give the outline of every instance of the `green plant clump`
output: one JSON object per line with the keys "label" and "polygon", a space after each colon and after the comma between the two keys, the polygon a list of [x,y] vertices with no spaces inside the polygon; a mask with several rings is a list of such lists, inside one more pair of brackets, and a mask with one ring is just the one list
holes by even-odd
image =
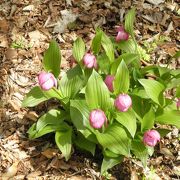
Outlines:
{"label": "green plant clump", "polygon": [[[133,26],[135,17],[135,9],[131,9],[126,15],[124,28],[119,28],[118,36],[117,40],[108,37],[102,30],[98,28],[92,42],[90,49],[87,49],[83,39],[79,38],[74,42],[73,49],[73,55],[76,62],[76,66],[60,76],[61,54],[58,44],[54,41],[51,42],[49,47],[44,55],[43,64],[44,71],[39,76],[39,86],[33,87],[31,91],[27,94],[22,103],[23,107],[33,107],[52,98],[56,98],[60,105],[60,109],[51,109],[39,118],[37,122],[32,125],[28,131],[30,139],[38,138],[48,133],[55,133],[55,142],[67,161],[71,157],[72,149],[72,145],[89,152],[94,156],[96,148],[101,149],[104,158],[101,167],[101,174],[107,174],[107,170],[117,164],[123,161],[124,157],[133,158],[135,157],[141,160],[145,168],[148,157],[152,155],[154,147],[169,130],[167,129],[155,128],[154,124],[162,124],[173,125],[180,129],[180,112],[177,108],[176,102],[180,96],[180,71],[154,65],[148,66],[142,66],[141,61],[144,56],[140,50],[141,48],[137,43],[135,39]],[[172,89],[175,91],[171,99],[165,96],[166,92]]]}

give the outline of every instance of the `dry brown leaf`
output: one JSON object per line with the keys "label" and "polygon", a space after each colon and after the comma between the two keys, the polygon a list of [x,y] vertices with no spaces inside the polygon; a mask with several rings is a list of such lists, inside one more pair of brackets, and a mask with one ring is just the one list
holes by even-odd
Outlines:
{"label": "dry brown leaf", "polygon": [[49,148],[44,151],[40,153],[49,159],[53,158],[55,155],[56,157],[56,155],[58,152],[58,150],[56,149]]}
{"label": "dry brown leaf", "polygon": [[71,177],[66,179],[69,180],[87,180],[87,178],[86,177],[78,176],[73,176]]}
{"label": "dry brown leaf", "polygon": [[5,55],[7,59],[11,59],[9,60],[16,58],[17,58],[18,52],[17,54],[17,50],[12,48],[8,48]]}
{"label": "dry brown leaf", "polygon": [[16,175],[16,174],[18,170],[17,166],[18,168],[19,161],[15,161],[17,162],[13,163],[13,165],[8,168],[6,173],[2,174],[2,180],[8,180]]}
{"label": "dry brown leaf", "polygon": [[0,19],[0,32],[5,32],[6,33],[7,32],[9,28],[9,24],[7,20],[5,19]]}
{"label": "dry brown leaf", "polygon": [[20,111],[20,107],[19,107],[18,103],[17,103],[13,100],[9,100],[8,102],[10,106],[10,108],[14,111]]}
{"label": "dry brown leaf", "polygon": [[134,171],[131,171],[131,180],[138,180],[138,176],[136,171],[132,170]]}
{"label": "dry brown leaf", "polygon": [[35,111],[31,111],[27,113],[27,115],[26,113],[24,117],[34,121],[37,121],[38,117],[37,113]]}
{"label": "dry brown leaf", "polygon": [[42,172],[40,171],[37,171],[33,172],[27,175],[26,177],[27,179],[32,178],[36,178],[42,174]]}

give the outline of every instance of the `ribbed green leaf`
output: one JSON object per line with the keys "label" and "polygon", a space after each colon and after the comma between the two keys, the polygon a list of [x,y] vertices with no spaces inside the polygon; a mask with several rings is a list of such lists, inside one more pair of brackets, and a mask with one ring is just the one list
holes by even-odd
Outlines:
{"label": "ribbed green leaf", "polygon": [[33,107],[44,101],[45,101],[51,98],[55,98],[60,99],[62,98],[60,94],[61,93],[57,91],[59,90],[51,89],[49,91],[45,91],[41,90],[42,89],[38,86],[37,86],[33,88],[32,88],[28,94],[27,92],[27,94],[23,100],[22,103],[22,107]]}
{"label": "ribbed green leaf", "polygon": [[129,10],[125,17],[125,29],[132,37],[133,39],[134,37],[134,30],[133,26],[135,19],[135,8],[131,8],[133,9]]}
{"label": "ribbed green leaf", "polygon": [[85,45],[82,39],[83,38],[77,38],[73,45],[73,55],[76,61],[79,62],[81,61],[84,55],[85,51]]}
{"label": "ribbed green leaf", "polygon": [[134,62],[139,61],[139,55],[138,54],[130,53],[125,53],[121,55],[118,57],[119,58],[115,60],[111,67],[111,74],[116,74],[117,69],[121,61],[124,60],[126,64],[127,65],[128,65]]}
{"label": "ribbed green leaf", "polygon": [[131,140],[128,136],[126,132],[122,126],[121,128],[121,125],[117,123],[112,123],[114,124],[110,125],[109,126],[104,133],[102,133],[96,132],[96,136],[99,142],[103,147],[103,148],[108,149],[116,154],[122,155],[129,156],[130,152],[130,144]]}
{"label": "ribbed green leaf", "polygon": [[72,129],[69,125],[69,129],[66,131],[57,131],[55,135],[55,140],[58,147],[62,153],[66,160],[67,162],[69,158],[70,158],[72,146],[72,140],[71,142],[72,136],[71,138],[72,134]]}
{"label": "ribbed green leaf", "polygon": [[86,138],[80,133],[78,133],[78,135],[75,140],[75,144],[81,149],[88,151],[93,155],[95,154],[96,144],[90,141]]}
{"label": "ribbed green leaf", "polygon": [[51,124],[54,125],[58,125],[62,123],[64,119],[65,120],[67,117],[67,113],[66,115],[65,111],[61,110],[52,109],[38,119],[36,126],[36,130],[39,131],[45,127],[46,126]]}
{"label": "ribbed green leaf", "polygon": [[110,67],[110,63],[109,59],[105,53],[100,54],[97,58],[97,59],[99,67],[98,71],[101,73],[108,74],[109,74]]}
{"label": "ribbed green leaf", "polygon": [[110,96],[109,91],[107,87],[103,81],[100,75],[94,70],[93,71],[87,83],[87,85],[85,91],[85,96],[87,104],[90,109],[95,109],[99,108],[105,111],[107,109],[110,107]]}
{"label": "ribbed green leaf", "polygon": [[71,69],[64,74],[62,78],[59,82],[59,86],[60,92],[61,92],[63,97],[66,98],[74,98],[76,94],[77,94],[79,90],[80,91],[84,83],[84,82],[81,76],[82,74],[81,69],[78,64],[78,66],[74,67],[76,68]]}
{"label": "ribbed green leaf", "polygon": [[53,73],[55,77],[59,77],[58,76],[60,72],[61,56],[60,49],[57,43],[55,42],[57,41],[51,41],[49,47],[46,51],[44,55],[43,64],[43,66],[45,70]]}
{"label": "ribbed green leaf", "polygon": [[104,49],[108,58],[109,58],[109,60],[111,63],[114,62],[114,48],[113,44],[108,36],[103,32],[102,33],[102,37],[101,42]]}
{"label": "ribbed green leaf", "polygon": [[119,48],[125,52],[130,53],[135,53],[136,54],[137,53],[136,46],[135,42],[131,39],[127,40],[129,41],[122,41],[118,42],[117,47],[118,45],[118,49]]}
{"label": "ribbed green leaf", "polygon": [[155,80],[147,79],[140,79],[139,82],[141,83],[145,90],[147,94],[153,101],[162,106],[164,103],[164,101],[163,92],[165,88],[164,85],[159,82]]}
{"label": "ribbed green leaf", "polygon": [[155,113],[152,107],[149,109],[149,110],[144,116],[142,120],[141,127],[141,131],[143,132],[150,129],[154,126],[155,114]]}
{"label": "ribbed green leaf", "polygon": [[105,156],[102,163],[101,168],[101,173],[102,175],[109,169],[123,161],[123,156],[121,156],[114,158],[111,157],[111,158]]}
{"label": "ribbed green leaf", "polygon": [[38,105],[40,103],[49,99],[50,98],[46,97],[39,86],[37,86],[32,89],[30,91],[25,97],[23,100],[22,105],[22,107],[32,107]]}
{"label": "ribbed green leaf", "polygon": [[94,54],[98,54],[101,48],[101,45],[102,31],[98,29],[96,30],[96,34],[92,41],[92,45],[91,46],[93,53]]}
{"label": "ribbed green leaf", "polygon": [[180,128],[180,111],[178,110],[173,110],[171,111],[167,111],[163,112],[163,114],[156,117],[155,116],[155,121],[158,123],[163,124],[167,124],[177,126],[175,127]]}
{"label": "ribbed green leaf", "polygon": [[70,113],[71,119],[74,125],[77,129],[79,131],[83,134],[85,138],[86,138],[92,142],[97,142],[95,135],[91,133],[95,131],[90,125],[89,120],[89,115],[90,113],[85,100],[71,100],[70,103]]}
{"label": "ribbed green leaf", "polygon": [[144,144],[140,141],[138,141],[134,140],[133,142],[132,140],[132,144],[131,148],[134,155],[139,159],[140,159],[144,167],[146,167],[147,163],[148,155],[148,151]]}
{"label": "ribbed green leaf", "polygon": [[116,120],[121,124],[128,130],[132,137],[134,137],[134,134],[135,136],[137,126],[136,125],[136,117],[133,110],[130,109],[126,112],[116,112]]}
{"label": "ribbed green leaf", "polygon": [[116,95],[120,93],[127,93],[127,92],[129,88],[129,82],[130,84],[129,76],[129,72],[127,67],[124,61],[125,60],[122,60],[117,69],[117,70],[114,81],[113,82],[114,87],[114,91]]}
{"label": "ribbed green leaf", "polygon": [[87,106],[86,101],[82,100],[71,100],[70,103],[70,113],[72,121],[75,126],[78,130],[84,130],[86,127],[90,127],[89,122],[89,113],[90,113]]}

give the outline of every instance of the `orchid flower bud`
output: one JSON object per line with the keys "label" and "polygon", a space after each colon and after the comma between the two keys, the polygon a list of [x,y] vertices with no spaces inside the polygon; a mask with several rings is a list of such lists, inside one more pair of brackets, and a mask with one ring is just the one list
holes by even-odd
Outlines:
{"label": "orchid flower bud", "polygon": [[123,27],[122,28],[121,26],[117,28],[117,31],[116,42],[118,42],[122,40],[126,40],[124,41],[128,40],[129,36],[129,34],[125,31]]}
{"label": "orchid flower bud", "polygon": [[90,112],[89,120],[90,124],[93,128],[100,129],[103,125],[106,121],[107,123],[107,119],[105,114],[102,110],[98,109],[96,109]]}
{"label": "orchid flower bud", "polygon": [[113,92],[113,84],[114,76],[112,75],[107,75],[104,81],[109,90],[109,91]]}
{"label": "orchid flower bud", "polygon": [[130,96],[126,94],[121,94],[115,99],[115,103],[114,104],[117,109],[122,112],[124,112],[128,111],[128,110],[131,106],[132,105],[132,101]]}
{"label": "orchid flower bud", "polygon": [[149,130],[145,132],[143,137],[143,141],[145,145],[151,146],[154,147],[157,143],[158,142],[160,141],[160,135],[158,131],[154,130]]}
{"label": "orchid flower bud", "polygon": [[177,109],[179,109],[180,105],[180,99],[179,97],[176,103]]}
{"label": "orchid flower bud", "polygon": [[93,54],[89,53],[86,53],[83,59],[83,61],[84,65],[88,68],[94,68],[92,67],[97,68],[97,62],[96,58]]}
{"label": "orchid flower bud", "polygon": [[56,87],[57,85],[57,81],[53,74],[52,73],[42,72],[41,72],[38,77],[39,85],[42,89],[46,91],[50,89],[54,86]]}

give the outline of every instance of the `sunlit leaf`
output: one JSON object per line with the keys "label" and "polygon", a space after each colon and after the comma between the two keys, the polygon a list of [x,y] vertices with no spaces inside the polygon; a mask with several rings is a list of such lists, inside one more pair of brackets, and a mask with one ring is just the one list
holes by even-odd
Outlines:
{"label": "sunlit leaf", "polygon": [[84,55],[85,51],[85,45],[82,39],[83,38],[77,38],[73,45],[73,55],[76,61],[79,62],[81,61]]}
{"label": "sunlit leaf", "polygon": [[105,110],[109,108],[110,106],[110,96],[109,91],[107,87],[103,81],[101,77],[97,72],[93,70],[93,71],[87,83],[86,89],[85,92],[85,96],[87,104],[90,109],[95,109],[99,108],[103,110]]}
{"label": "sunlit leaf", "polygon": [[129,76],[129,72],[127,67],[124,61],[122,60],[117,69],[117,71],[115,75],[115,78],[113,82],[114,87],[114,91],[116,95],[120,93],[127,93],[127,92],[129,88],[129,82],[130,84]]}
{"label": "sunlit leaf", "polygon": [[46,51],[44,55],[43,64],[45,70],[49,72],[52,72],[53,73],[55,77],[59,77],[58,76],[60,72],[61,56],[60,49],[57,43],[53,40],[52,42],[51,40],[49,47]]}
{"label": "sunlit leaf", "polygon": [[69,129],[66,131],[57,131],[55,135],[55,140],[58,147],[62,153],[66,160],[66,161],[70,158],[72,146],[72,141],[71,143],[72,136],[71,138],[72,134],[72,129],[69,125]]}
{"label": "sunlit leaf", "polygon": [[141,83],[145,90],[147,94],[153,101],[162,106],[164,103],[164,101],[163,92],[165,88],[164,85],[159,82],[155,80],[147,79],[140,79],[139,82]]}

